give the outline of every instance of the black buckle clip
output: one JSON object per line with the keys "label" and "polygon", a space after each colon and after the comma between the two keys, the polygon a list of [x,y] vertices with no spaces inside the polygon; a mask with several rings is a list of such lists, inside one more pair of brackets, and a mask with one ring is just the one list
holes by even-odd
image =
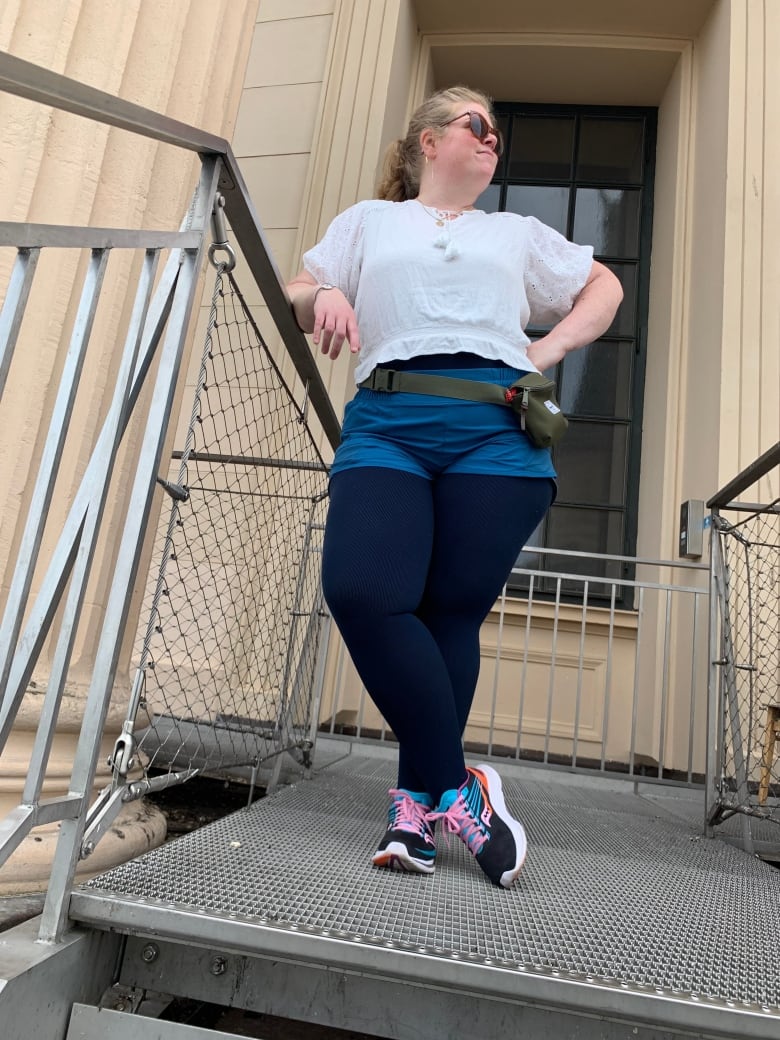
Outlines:
{"label": "black buckle clip", "polygon": [[397,392],[397,388],[394,386],[395,378],[398,373],[394,370],[382,368],[374,368],[372,375],[371,389],[380,392]]}

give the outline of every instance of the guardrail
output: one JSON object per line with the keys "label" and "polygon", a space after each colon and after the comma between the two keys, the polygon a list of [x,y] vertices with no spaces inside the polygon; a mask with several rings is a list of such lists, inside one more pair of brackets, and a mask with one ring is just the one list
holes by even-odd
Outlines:
{"label": "guardrail", "polygon": [[741,844],[752,854],[760,843],[780,850],[780,831],[766,832],[765,823],[780,824],[780,497],[770,502],[744,502],[737,498],[780,464],[780,441],[709,499],[712,531],[711,576],[710,733],[707,778],[707,820],[714,826],[739,813],[741,817]]}
{"label": "guardrail", "polygon": [[[331,444],[339,442],[340,426],[307,343],[294,320],[289,302],[234,155],[227,141],[6,54],[0,54],[0,90],[200,154],[202,172],[188,213],[178,231],[164,232],[0,223],[0,245],[16,247],[17,254],[0,318],[0,394],[6,385],[42,251],[54,249],[90,250],[80,303],[31,499],[0,633],[0,751],[10,733],[46,639],[56,643],[22,804],[0,824],[0,861],[7,857],[36,824],[60,822],[60,832],[41,924],[41,939],[57,940],[65,929],[67,902],[79,858],[90,851],[85,836],[89,798],[116,673],[119,651],[143,548],[152,496],[160,473],[162,454],[203,261],[224,251],[230,260],[222,211],[305,388],[306,400]],[[67,795],[57,799],[40,798],[115,460],[154,361],[156,368],[132,490],[133,509],[129,511],[119,545]],[[51,558],[39,562],[41,543],[109,258],[116,249],[134,249],[142,255],[133,311],[128,323],[111,405]],[[36,566],[45,572],[36,598],[30,596]],[[114,793],[125,784],[115,759]],[[325,466],[314,451],[312,468],[324,473]],[[294,679],[299,650],[288,663]],[[299,421],[306,423],[303,409],[296,406]],[[168,257],[159,271],[164,250]],[[298,576],[287,574],[294,586]]]}
{"label": "guardrail", "polygon": [[[545,558],[544,570],[516,567],[510,580],[522,580],[527,590],[521,595],[505,591],[481,630],[482,661],[477,693],[465,736],[466,751],[476,755],[514,761],[527,765],[637,781],[699,787],[704,783],[707,698],[707,666],[708,568],[706,564],[590,554],[528,546],[527,553]],[[395,739],[374,708],[351,667],[345,648],[340,644],[329,690],[323,692],[320,733],[334,738],[372,743],[391,743]],[[629,563],[641,577],[630,579],[586,574],[589,564]],[[617,606],[624,600],[634,601],[631,610]]]}

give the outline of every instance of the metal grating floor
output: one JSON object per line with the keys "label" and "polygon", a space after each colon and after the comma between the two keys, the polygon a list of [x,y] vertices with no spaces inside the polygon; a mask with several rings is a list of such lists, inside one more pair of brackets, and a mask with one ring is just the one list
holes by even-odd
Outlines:
{"label": "metal grating floor", "polygon": [[[562,974],[638,993],[647,992],[757,1012],[780,1030],[780,871],[724,842],[702,838],[698,815],[674,799],[638,796],[629,788],[531,771],[503,774],[506,799],[527,827],[530,853],[518,884],[509,892],[491,886],[456,838],[447,846],[440,841],[436,872],[431,878],[372,869],[369,861],[382,830],[394,769],[391,760],[355,755],[217,822],[81,885],[73,895],[71,913],[77,921],[122,929],[124,920],[140,933],[147,914],[151,931],[177,939],[176,910],[191,918],[195,911],[202,934],[204,943],[213,942],[213,922],[229,920],[326,936],[351,943],[402,947],[435,958],[452,957],[555,976]],[[156,920],[155,909],[173,911]]]}

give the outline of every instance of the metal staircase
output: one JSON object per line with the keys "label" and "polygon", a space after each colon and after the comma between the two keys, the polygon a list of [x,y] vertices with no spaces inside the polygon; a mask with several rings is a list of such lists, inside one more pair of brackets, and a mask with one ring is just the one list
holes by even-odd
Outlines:
{"label": "metal staircase", "polygon": [[369,865],[393,779],[393,762],[355,747],[354,753],[232,815],[77,887],[69,913],[80,925],[125,935],[115,983],[101,1006],[76,1005],[67,1038],[196,1036],[174,1023],[140,1023],[146,1001],[155,1009],[164,993],[401,1040],[448,1040],[461,1035],[547,1037],[601,1040],[700,1037],[775,1038],[780,1030],[780,973],[770,952],[780,948],[780,872],[724,842],[701,837],[701,796],[649,786],[635,793],[622,783],[549,776],[517,766],[504,769],[506,797],[528,827],[530,853],[518,884],[508,892],[490,885],[459,842],[443,846],[432,878],[391,873]]}

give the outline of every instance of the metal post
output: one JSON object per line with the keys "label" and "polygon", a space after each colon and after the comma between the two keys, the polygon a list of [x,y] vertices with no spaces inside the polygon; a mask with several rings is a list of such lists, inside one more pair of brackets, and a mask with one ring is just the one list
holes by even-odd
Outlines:
{"label": "metal post", "polygon": [[671,597],[668,588],[665,592],[665,617],[661,685],[661,702],[659,726],[658,763],[658,779],[663,779],[665,753],[666,749],[666,736],[669,689],[671,613]]}
{"label": "metal post", "polygon": [[605,677],[604,705],[602,723],[602,740],[600,762],[600,768],[603,773],[606,767],[606,754],[612,686],[612,657],[615,622],[615,611],[617,584],[613,582],[611,590],[609,616],[609,625],[607,645],[607,661]]}
{"label": "metal post", "polygon": [[41,250],[40,249],[19,249],[0,316],[0,399],[2,398],[18,335]]}
{"label": "metal post", "polygon": [[[81,297],[35,484],[0,632],[0,690],[5,690],[12,663],[13,653],[22,622],[62,453],[97,306],[98,299],[108,259],[108,250],[100,249],[93,252],[82,290]],[[0,733],[0,748],[4,742]]]}
{"label": "metal post", "polygon": [[634,664],[634,676],[632,694],[632,712],[629,757],[629,775],[633,777],[636,751],[636,731],[637,725],[640,673],[640,664],[642,641],[642,634],[644,614],[644,587],[639,587],[637,615],[636,644]]}
{"label": "metal post", "polygon": [[35,744],[31,758],[23,799],[25,803],[33,802],[40,796],[44,773],[53,740],[59,706],[65,683],[75,637],[108,490],[112,461],[118,448],[121,435],[121,419],[138,353],[159,260],[159,251],[151,250],[146,254],[118,373],[113,398],[106,421],[106,428],[113,431],[113,438],[106,437],[100,455],[100,465],[96,467],[96,489],[87,514],[71,580]]}
{"label": "metal post", "polygon": [[[108,710],[131,595],[143,544],[146,523],[167,430],[204,249],[203,238],[200,249],[183,251],[181,272],[173,302],[131,497],[134,507],[128,514],[117,556],[117,563],[96,656],[96,663],[87,697],[84,720],[74,762],[71,789],[85,799],[94,779],[100,740]],[[67,901],[79,856],[86,821],[83,813],[79,819],[63,821],[52,868],[51,879],[41,920],[40,939],[58,942],[66,927]],[[191,217],[192,225],[205,230],[209,224],[221,166],[218,157],[204,159]]]}
{"label": "metal post", "polygon": [[573,742],[572,751],[572,768],[576,767],[578,751],[579,733],[581,710],[583,674],[583,666],[587,621],[589,586],[589,580],[585,579],[584,584],[581,611],[580,639],[579,643],[577,679]]}
{"label": "metal post", "polygon": [[[0,748],[4,744],[13,723],[31,673],[49,630],[72,568],[97,479],[99,460],[113,434],[106,422],[101,430],[94,450],[64,524],[50,563],[17,644],[0,707]],[[169,258],[161,277],[144,337],[141,355],[136,364],[132,386],[122,413],[120,436],[124,431],[154,357],[169,315],[172,296],[178,278],[179,266],[178,254]]]}

